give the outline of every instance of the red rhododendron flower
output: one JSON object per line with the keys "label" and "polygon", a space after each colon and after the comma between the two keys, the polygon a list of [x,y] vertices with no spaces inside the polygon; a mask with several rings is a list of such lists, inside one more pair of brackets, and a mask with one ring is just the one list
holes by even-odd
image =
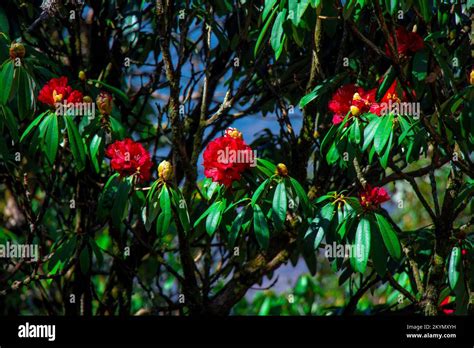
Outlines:
{"label": "red rhododendron flower", "polygon": [[139,176],[140,180],[148,180],[150,177],[150,172],[152,165],[151,157],[147,150],[139,143],[132,140],[132,139],[127,138],[121,141],[117,141],[107,147],[105,153],[107,157],[111,159],[111,166],[115,171],[119,172],[122,177],[133,175],[135,174]]}
{"label": "red rhododendron flower", "polygon": [[390,197],[385,189],[381,187],[372,187],[367,183],[365,190],[359,194],[359,200],[362,207],[367,208],[374,209],[379,208],[380,204],[390,200]]}
{"label": "red rhododendron flower", "polygon": [[[401,57],[402,55],[406,56],[416,52],[424,48],[424,44],[423,39],[418,33],[414,32],[409,32],[403,27],[399,27],[396,31],[397,47],[398,53]],[[390,57],[392,56],[389,48],[387,43],[386,48],[386,54]],[[391,43],[393,44],[393,39],[390,39]]]}
{"label": "red rhododendron flower", "polygon": [[77,103],[83,101],[83,96],[81,92],[74,90],[68,85],[68,81],[67,77],[63,77],[51,79],[39,92],[38,100],[43,103],[48,105],[53,106],[57,103],[61,103],[65,101],[68,103]]}
{"label": "red rhododendron flower", "polygon": [[355,116],[370,111],[371,104],[375,102],[375,90],[367,91],[360,87],[358,87],[353,84],[346,84],[338,89],[333,95],[327,107],[334,113],[332,123],[336,125],[341,123],[349,112],[351,112],[350,117]]}
{"label": "red rhododendron flower", "polygon": [[227,187],[230,187],[234,181],[240,180],[242,172],[249,168],[255,159],[252,149],[245,143],[240,132],[233,128],[226,129],[225,135],[210,142],[204,151],[203,155],[204,163],[203,163],[205,176],[216,182],[223,184]]}

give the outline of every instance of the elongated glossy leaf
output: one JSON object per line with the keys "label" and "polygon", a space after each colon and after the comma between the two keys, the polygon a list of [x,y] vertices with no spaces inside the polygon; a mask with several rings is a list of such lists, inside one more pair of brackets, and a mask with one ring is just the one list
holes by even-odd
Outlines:
{"label": "elongated glossy leaf", "polygon": [[84,145],[83,141],[75,124],[73,120],[70,116],[64,116],[65,121],[67,130],[70,148],[72,153],[75,160],[77,170],[80,172],[85,168],[86,157],[85,152]]}
{"label": "elongated glossy leaf", "polygon": [[159,235],[163,235],[168,233],[171,220],[172,216],[171,207],[171,202],[169,193],[168,189],[166,185],[164,185],[160,193],[159,199],[161,211],[161,219],[157,220],[157,229]]}
{"label": "elongated glossy leaf", "polygon": [[277,60],[279,56],[279,53],[281,53],[281,49],[284,42],[283,38],[284,32],[283,27],[283,23],[285,22],[287,14],[287,10],[286,8],[282,10],[278,13],[278,14],[273,25],[271,35],[270,42],[275,54]]}
{"label": "elongated glossy leaf", "polygon": [[267,185],[269,181],[269,179],[266,179],[266,180],[262,182],[258,188],[257,188],[252,196],[251,202],[254,206],[258,201],[260,197]]}
{"label": "elongated glossy leaf", "polygon": [[19,140],[18,128],[18,124],[13,114],[8,106],[1,106],[0,104],[0,113],[2,114],[3,120],[9,131],[12,138],[15,142]]}
{"label": "elongated glossy leaf", "polygon": [[374,141],[374,146],[375,150],[379,155],[381,152],[384,148],[389,138],[392,131],[392,125],[393,115],[389,114],[391,115],[386,115],[381,117],[381,120],[375,132]]}
{"label": "elongated glossy leaf", "polygon": [[20,142],[24,142],[23,141],[31,132],[42,120],[48,112],[45,112],[41,114],[30,124],[22,135],[20,139]]}
{"label": "elongated glossy leaf", "polygon": [[190,218],[189,215],[187,206],[186,201],[179,190],[176,190],[173,189],[171,190],[174,201],[174,204],[178,212],[178,217],[180,221],[183,228],[184,232],[189,232],[191,228]]}
{"label": "elongated glossy leaf", "polygon": [[128,178],[124,178],[118,182],[118,188],[115,197],[111,212],[112,221],[115,226],[119,226],[125,217],[126,217],[128,204],[128,199],[131,188],[131,182]]}
{"label": "elongated glossy leaf", "polygon": [[392,145],[393,136],[393,132],[391,132],[389,136],[389,139],[385,148],[385,151],[383,155],[380,159],[381,166],[385,169],[387,166],[390,153]]}
{"label": "elongated glossy leaf", "polygon": [[242,227],[242,223],[243,223],[246,211],[246,208],[243,208],[237,215],[235,219],[232,224],[230,233],[228,241],[230,248],[234,248],[233,247],[237,238]]}
{"label": "elongated glossy leaf", "polygon": [[380,214],[376,213],[375,215],[380,232],[387,250],[391,256],[395,259],[400,259],[401,255],[401,248],[400,243],[396,234],[389,222]]}
{"label": "elongated glossy leaf", "polygon": [[273,215],[275,219],[275,224],[279,230],[282,228],[286,218],[287,206],[287,201],[286,188],[283,180],[277,186],[273,197],[272,208],[274,213]]}
{"label": "elongated glossy leaf", "polygon": [[0,102],[3,106],[4,105],[6,104],[9,98],[11,90],[13,80],[14,72],[14,62],[15,61],[11,60],[10,61],[4,64],[3,65],[2,69],[0,72]]}
{"label": "elongated glossy leaf", "polygon": [[331,203],[328,203],[320,210],[315,218],[310,223],[305,235],[304,239],[313,242],[313,248],[316,249],[319,245],[327,232],[329,231],[329,227],[331,223],[334,213],[335,206]]}
{"label": "elongated glossy leaf", "polygon": [[255,204],[253,207],[254,213],[253,217],[254,223],[254,229],[256,236],[257,241],[261,248],[265,250],[268,249],[270,235],[268,226],[264,215],[259,205]]}
{"label": "elongated glossy leaf", "polygon": [[[382,238],[380,233],[374,233],[376,232],[372,233],[371,232],[372,242],[371,254],[374,268],[378,274],[382,277],[384,277],[386,273],[387,269],[387,261],[388,255]],[[371,220],[371,226],[372,226],[371,230],[374,231],[374,225]]]}
{"label": "elongated glossy leaf", "polygon": [[455,289],[460,277],[461,252],[460,248],[456,246],[452,250],[450,256],[448,270],[448,279],[451,289]]}
{"label": "elongated glossy leaf", "polygon": [[362,148],[364,152],[372,142],[375,136],[376,132],[376,131],[382,119],[381,117],[377,117],[372,119],[371,119],[369,124],[365,127],[364,132],[364,140]]}
{"label": "elongated glossy leaf", "polygon": [[290,177],[290,180],[291,184],[295,191],[303,207],[305,214],[310,215],[311,213],[311,204],[307,195],[305,191],[299,182],[293,178]]}
{"label": "elongated glossy leaf", "polygon": [[355,239],[355,243],[356,255],[353,255],[354,260],[355,270],[362,273],[365,272],[371,245],[371,237],[370,222],[367,218],[362,218],[359,223],[356,232]]}
{"label": "elongated glossy leaf", "polygon": [[218,201],[220,202],[216,202],[210,207],[213,209],[211,209],[209,214],[206,219],[206,229],[207,233],[211,236],[215,233],[220,224],[222,217],[223,210],[225,209],[225,202],[223,201]]}
{"label": "elongated glossy leaf", "polygon": [[278,8],[277,6],[271,13],[270,17],[267,19],[260,33],[255,46],[254,51],[254,56],[256,57],[262,43],[265,37],[269,27]]}
{"label": "elongated glossy leaf", "polygon": [[54,164],[56,158],[59,142],[59,137],[58,120],[56,114],[51,114],[42,122],[47,122],[44,137],[44,150],[48,159],[50,164]]}

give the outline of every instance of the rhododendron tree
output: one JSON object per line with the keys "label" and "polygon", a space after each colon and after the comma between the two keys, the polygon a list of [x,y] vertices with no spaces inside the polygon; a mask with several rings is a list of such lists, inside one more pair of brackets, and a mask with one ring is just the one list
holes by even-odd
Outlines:
{"label": "rhododendron tree", "polygon": [[[44,1],[41,8],[34,2],[2,1],[0,5],[0,241],[39,246],[39,258],[0,259],[0,310],[1,314],[142,315],[314,314],[318,315],[400,313],[432,315],[473,314],[469,298],[474,286],[474,218],[473,63],[469,46],[470,16],[466,2],[289,0],[249,1]],[[332,246],[352,247],[359,252],[340,256]]]}

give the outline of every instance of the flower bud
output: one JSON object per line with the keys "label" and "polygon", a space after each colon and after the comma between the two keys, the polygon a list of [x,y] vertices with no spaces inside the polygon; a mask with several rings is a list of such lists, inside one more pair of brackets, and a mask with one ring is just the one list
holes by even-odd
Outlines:
{"label": "flower bud", "polygon": [[86,75],[84,71],[82,70],[81,70],[78,75],[78,76],[81,81],[85,81],[86,79]]}
{"label": "flower bud", "polygon": [[235,128],[229,128],[231,127],[227,128],[225,132],[225,136],[231,137],[237,139],[243,139],[243,137],[242,133]]}
{"label": "flower bud", "polygon": [[20,58],[24,58],[26,53],[26,50],[23,44],[14,42],[15,43],[12,43],[9,50],[9,54],[12,59]]}
{"label": "flower bud", "polygon": [[165,160],[160,163],[158,167],[158,175],[161,180],[165,181],[169,181],[173,176],[173,167],[170,162]]}
{"label": "flower bud", "polygon": [[472,71],[471,69],[470,78],[470,85],[474,85],[474,68]]}
{"label": "flower bud", "polygon": [[112,112],[113,106],[113,99],[111,95],[109,93],[102,91],[98,96],[96,100],[96,103],[99,110],[101,114],[108,115]]}
{"label": "flower bud", "polygon": [[83,102],[86,103],[92,103],[92,98],[89,96],[84,96],[83,98]]}
{"label": "flower bud", "polygon": [[360,111],[360,109],[356,106],[352,105],[350,108],[350,111],[353,116],[355,116],[359,115]]}
{"label": "flower bud", "polygon": [[282,177],[284,177],[288,176],[288,170],[285,164],[281,163],[278,163],[276,167],[276,174]]}

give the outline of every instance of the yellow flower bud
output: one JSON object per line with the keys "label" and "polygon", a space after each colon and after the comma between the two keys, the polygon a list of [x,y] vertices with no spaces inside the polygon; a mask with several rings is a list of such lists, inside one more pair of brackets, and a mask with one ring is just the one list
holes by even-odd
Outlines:
{"label": "yellow flower bud", "polygon": [[275,173],[280,176],[283,177],[289,176],[288,175],[288,170],[285,164],[281,163],[277,164]]}
{"label": "yellow flower bud", "polygon": [[357,93],[354,93],[353,98],[353,100],[360,100],[362,99],[359,93],[355,92]]}
{"label": "yellow flower bud", "polygon": [[89,96],[84,96],[83,98],[83,102],[86,103],[92,103],[92,98]]}
{"label": "yellow flower bud", "polygon": [[359,115],[360,111],[360,109],[356,106],[351,106],[350,109],[352,115],[355,116]]}
{"label": "yellow flower bud", "polygon": [[86,79],[86,75],[84,71],[82,70],[81,70],[78,75],[78,76],[81,81],[85,81]]}
{"label": "yellow flower bud", "polygon": [[474,85],[474,70],[471,70],[470,77],[470,84],[473,85]]}
{"label": "yellow flower bud", "polygon": [[235,128],[230,128],[230,127],[226,129],[225,134],[227,136],[237,139],[243,139],[243,137],[242,133]]}
{"label": "yellow flower bud", "polygon": [[173,167],[170,162],[165,160],[160,163],[158,167],[158,175],[161,180],[165,181],[169,181],[173,176]]}
{"label": "yellow flower bud", "polygon": [[9,50],[9,54],[12,59],[20,58],[24,58],[26,53],[26,50],[23,44],[14,42],[15,43],[12,43]]}

